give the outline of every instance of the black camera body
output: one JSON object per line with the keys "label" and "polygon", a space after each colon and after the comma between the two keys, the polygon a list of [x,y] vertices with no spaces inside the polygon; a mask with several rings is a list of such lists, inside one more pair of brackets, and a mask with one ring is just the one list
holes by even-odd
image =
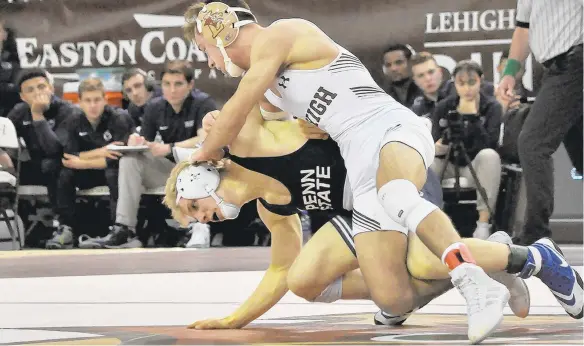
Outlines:
{"label": "black camera body", "polygon": [[440,120],[440,127],[445,128],[442,137],[442,143],[447,146],[450,142],[459,140],[463,138],[464,134],[465,122],[463,116],[456,110],[451,110],[447,113],[447,117]]}

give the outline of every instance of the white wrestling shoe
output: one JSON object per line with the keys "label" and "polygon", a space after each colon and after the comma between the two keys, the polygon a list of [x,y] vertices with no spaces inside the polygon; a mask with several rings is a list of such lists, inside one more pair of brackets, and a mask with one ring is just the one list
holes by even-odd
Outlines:
{"label": "white wrestling shoe", "polygon": [[472,344],[477,344],[481,342],[491,334],[499,325],[503,319],[503,310],[509,300],[510,294],[508,289],[503,285],[490,278],[480,267],[470,263],[462,263],[450,272],[451,280],[454,285],[465,299],[467,304],[468,324],[468,338]]}
{"label": "white wrestling shoe", "polygon": [[[508,273],[504,271],[494,273],[490,273],[489,276],[500,283],[506,286],[510,293],[509,306],[512,311],[517,317],[524,318],[528,316],[530,308],[530,294],[527,286],[523,279],[513,274]],[[493,234],[486,240],[490,241],[502,243],[510,245],[512,244],[512,238],[505,232],[499,231]]]}

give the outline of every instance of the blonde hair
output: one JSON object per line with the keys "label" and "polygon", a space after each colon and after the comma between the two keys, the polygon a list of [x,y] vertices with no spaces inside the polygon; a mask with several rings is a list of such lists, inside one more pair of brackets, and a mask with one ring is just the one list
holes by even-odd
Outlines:
{"label": "blonde hair", "polygon": [[103,95],[105,95],[105,88],[103,83],[101,79],[97,78],[88,78],[82,81],[81,81],[78,87],[78,92],[79,98],[82,98],[83,94],[83,93],[87,92],[98,91],[102,92]]}
{"label": "blonde hair", "polygon": [[[176,185],[179,174],[185,169],[191,166],[196,166],[200,163],[193,164],[189,161],[181,161],[173,168],[168,179],[167,179],[165,187],[165,195],[161,203],[170,209],[172,218],[178,222],[181,226],[186,227],[189,223],[187,216],[183,214],[177,202],[177,194],[178,196]],[[223,159],[219,161],[210,161],[206,163],[215,167],[220,172],[224,169],[226,160]]]}
{"label": "blonde hair", "polygon": [[196,20],[201,10],[205,4],[201,2],[192,5],[188,8],[184,14],[185,23],[183,26],[183,34],[186,40],[190,42],[194,42],[195,35],[196,31]]}

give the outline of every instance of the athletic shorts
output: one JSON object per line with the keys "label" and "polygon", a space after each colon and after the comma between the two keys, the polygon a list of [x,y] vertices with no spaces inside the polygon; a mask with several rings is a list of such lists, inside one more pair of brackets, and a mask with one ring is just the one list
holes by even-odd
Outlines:
{"label": "athletic shorts", "polygon": [[376,176],[379,165],[379,154],[384,145],[393,142],[403,143],[417,151],[423,160],[425,167],[429,168],[434,159],[435,151],[434,142],[429,128],[422,119],[408,110],[397,109],[392,111],[384,116],[378,116],[359,127],[359,130],[344,134],[337,140],[340,146],[353,196],[353,206],[352,233],[353,237],[363,232],[386,230],[397,231],[408,234],[407,228],[392,220],[387,214],[378,199],[376,184]]}
{"label": "athletic shorts", "polygon": [[[329,221],[339,234],[346,244],[352,253],[356,256],[356,253],[352,231],[354,224],[353,220],[355,216],[345,215],[336,215]],[[422,189],[421,193],[421,197],[436,205],[443,209],[443,196],[440,181],[437,174],[430,170],[428,170],[428,178],[426,183]]]}

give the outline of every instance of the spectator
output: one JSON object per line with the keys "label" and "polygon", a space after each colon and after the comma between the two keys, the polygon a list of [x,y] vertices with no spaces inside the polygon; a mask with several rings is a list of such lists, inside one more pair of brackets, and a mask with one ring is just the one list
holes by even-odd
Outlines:
{"label": "spectator", "polygon": [[20,68],[20,63],[16,47],[16,43],[13,31],[7,28],[0,17],[0,117],[6,116],[15,105],[20,102],[18,87],[16,81]]}
{"label": "spectator", "polygon": [[[449,79],[444,81],[440,88],[440,94],[442,98],[444,98],[457,95],[457,91],[454,79]],[[493,83],[487,80],[481,79],[480,93],[485,96],[490,97],[495,97],[495,88]]]}
{"label": "spectator", "polygon": [[[175,163],[171,153],[174,144],[196,136],[196,132],[200,128],[204,114],[217,109],[216,103],[209,95],[194,88],[194,71],[190,62],[179,60],[167,63],[162,73],[161,80],[163,96],[152,100],[146,104],[141,131],[141,136],[135,134],[130,137],[128,145],[136,145],[147,144],[151,150],[145,153],[125,156],[120,160],[119,185],[119,198],[116,215],[116,222],[110,234],[105,238],[92,240],[96,246],[142,246],[134,236],[138,212],[142,191],[146,188],[163,187]],[[154,142],[158,131],[164,143]]]}
{"label": "spectator", "polygon": [[[459,167],[460,176],[466,178],[473,186],[478,187],[472,176],[468,165],[471,164],[475,171],[480,184],[485,190],[489,207],[493,210],[498,196],[501,174],[501,159],[495,150],[498,143],[502,112],[501,105],[493,98],[480,93],[480,86],[483,74],[481,67],[475,62],[467,60],[458,63],[453,72],[457,95],[448,97],[437,103],[436,107],[432,116],[432,131],[433,137],[436,142],[436,157],[431,167],[438,175],[444,174],[441,179],[455,177],[455,166]],[[484,239],[489,236],[490,228],[489,220],[491,216],[487,208],[487,202],[477,193],[477,209],[479,213],[479,219],[473,236]],[[449,144],[458,137],[465,148],[471,162],[467,161],[463,155],[456,155]],[[450,149],[450,155],[448,163],[445,158]],[[453,113],[460,121],[453,121]]]}
{"label": "spectator", "polygon": [[76,188],[86,189],[98,186],[107,185],[110,191],[110,205],[113,221],[115,214],[118,189],[118,160],[121,154],[107,149],[107,145],[114,144],[123,145],[134,130],[134,125],[129,115],[125,111],[108,106],[105,97],[105,89],[101,80],[96,78],[88,78],[79,84],[79,104],[84,114],[77,114],[67,119],[65,126],[66,130],[60,138],[64,146],[64,157],[62,161],[64,167],[61,171],[58,179],[57,204],[60,226],[54,237],[46,243],[47,248],[52,249],[69,248],[73,246],[73,230],[77,229],[75,223],[75,212]]}
{"label": "spectator", "polygon": [[383,74],[386,77],[383,82],[383,89],[398,102],[409,108],[413,105],[414,99],[422,94],[422,92],[413,81],[411,77],[411,71],[409,61],[412,55],[412,50],[407,45],[399,44],[393,44],[386,49],[383,56]]}
{"label": "spectator", "polygon": [[42,69],[30,69],[21,71],[17,80],[17,85],[20,91],[20,97],[24,102],[18,104],[9,112],[8,117],[14,124],[19,138],[23,140],[31,159],[21,163],[20,185],[40,185],[47,187],[51,208],[56,207],[56,199],[57,183],[63,150],[62,146],[58,139],[58,133],[63,130],[63,126],[66,119],[73,114],[81,112],[75,106],[54,96],[54,89],[46,71]]}
{"label": "spectator", "polygon": [[[552,237],[549,221],[554,209],[554,171],[552,155],[556,152],[562,142],[575,169],[581,174],[583,169],[583,29],[582,15],[583,5],[581,0],[549,1],[541,0],[517,1],[516,24],[505,69],[499,87],[498,93],[502,98],[513,99],[516,95],[517,74],[531,51],[536,61],[544,66],[546,72],[539,91],[526,119],[518,139],[518,148],[526,189],[527,203],[524,228],[513,241],[523,245],[529,245],[543,237]],[[574,281],[573,276],[565,276],[566,287],[570,287]]]}
{"label": "spectator", "polygon": [[[445,79],[444,70],[437,63],[432,54],[425,52],[421,52],[410,59],[410,64],[412,69],[413,79],[421,90],[423,94],[417,97],[411,107],[414,112],[420,116],[431,114],[437,102],[447,97],[457,95],[455,84],[453,79]],[[494,96],[494,87],[492,83],[481,79],[481,94],[491,97]]]}
{"label": "spectator", "polygon": [[412,108],[412,110],[419,116],[429,117],[432,113],[437,102],[441,100],[442,98],[439,91],[443,81],[442,69],[438,65],[433,56],[429,54],[418,54],[411,58],[411,66],[413,79],[416,84],[421,90],[423,94],[415,98]]}
{"label": "spectator", "polygon": [[126,70],[122,76],[123,94],[129,101],[128,111],[137,127],[141,126],[144,113],[144,109],[146,104],[151,98],[161,96],[161,92],[159,87],[155,83],[146,73],[146,72],[138,68],[131,68]]}

